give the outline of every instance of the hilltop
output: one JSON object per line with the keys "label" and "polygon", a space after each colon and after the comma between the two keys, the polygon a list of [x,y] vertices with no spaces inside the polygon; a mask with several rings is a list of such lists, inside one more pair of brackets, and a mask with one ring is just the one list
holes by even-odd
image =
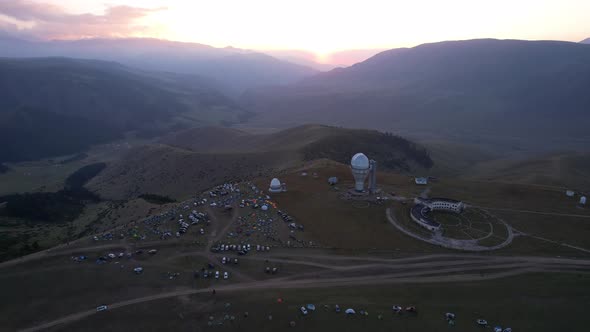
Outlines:
{"label": "hilltop", "polygon": [[268,176],[296,167],[303,167],[305,163],[319,159],[329,159],[346,165],[354,153],[363,151],[379,162],[380,169],[407,172],[418,169],[430,168],[433,164],[427,151],[423,148],[401,137],[372,130],[358,130],[316,125],[305,125],[269,134],[251,134],[241,130],[229,128],[196,128],[169,135],[162,139],[160,145],[148,145],[135,148],[119,160],[111,163],[105,170],[89,183],[90,189],[105,197],[119,199],[133,197],[146,193],[156,193],[176,198],[182,197],[198,190],[203,190],[219,183],[260,176]]}

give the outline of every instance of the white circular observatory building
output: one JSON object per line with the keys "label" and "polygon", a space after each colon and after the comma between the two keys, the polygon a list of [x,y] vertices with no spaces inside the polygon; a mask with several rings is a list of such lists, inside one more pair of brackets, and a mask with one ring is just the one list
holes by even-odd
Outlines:
{"label": "white circular observatory building", "polygon": [[279,193],[283,191],[282,185],[279,179],[277,178],[273,178],[270,183],[270,186],[268,190],[271,193]]}
{"label": "white circular observatory building", "polygon": [[355,180],[355,190],[358,192],[364,192],[364,183],[369,173],[370,169],[370,163],[368,158],[365,154],[361,153],[356,153],[351,160],[351,168],[353,176]]}

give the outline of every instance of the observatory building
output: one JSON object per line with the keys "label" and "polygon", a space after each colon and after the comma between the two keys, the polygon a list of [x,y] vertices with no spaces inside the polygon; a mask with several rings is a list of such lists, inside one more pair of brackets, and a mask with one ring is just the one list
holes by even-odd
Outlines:
{"label": "observatory building", "polygon": [[271,193],[279,193],[283,191],[283,187],[279,179],[277,178],[273,178],[270,183],[270,186],[268,190]]}
{"label": "observatory building", "polygon": [[352,157],[351,162],[351,169],[353,176],[355,180],[355,191],[360,192],[364,192],[364,183],[368,175],[369,177],[369,189],[370,193],[376,193],[376,172],[377,162],[373,160],[369,160],[365,154],[361,153],[357,153]]}

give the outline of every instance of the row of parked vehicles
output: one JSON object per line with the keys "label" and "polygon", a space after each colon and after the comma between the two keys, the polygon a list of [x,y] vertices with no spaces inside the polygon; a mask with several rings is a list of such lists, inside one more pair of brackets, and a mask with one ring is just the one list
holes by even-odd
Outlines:
{"label": "row of parked vehicles", "polygon": [[[220,244],[220,245],[212,247],[211,250],[212,252],[235,251],[240,255],[244,255],[251,251],[253,247],[249,244]],[[256,245],[255,249],[257,250],[255,251],[270,251],[270,246]]]}
{"label": "row of parked vehicles", "polygon": [[233,262],[234,264],[238,264],[238,258],[234,258],[233,260],[230,258],[224,256],[223,258],[222,256],[221,263],[224,264],[228,264]]}
{"label": "row of parked vehicles", "polygon": [[197,278],[201,277],[206,279],[209,278],[213,278],[218,279],[222,278],[225,280],[229,279],[229,274],[227,271],[223,272],[218,271],[220,270],[213,271],[207,270],[202,271],[202,273],[196,272],[195,272],[193,277]]}

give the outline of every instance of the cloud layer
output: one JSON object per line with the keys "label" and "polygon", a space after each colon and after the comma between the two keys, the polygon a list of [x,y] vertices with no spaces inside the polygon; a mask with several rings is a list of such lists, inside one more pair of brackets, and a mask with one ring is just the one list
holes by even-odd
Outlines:
{"label": "cloud layer", "polygon": [[43,39],[73,39],[95,37],[123,37],[147,34],[151,32],[149,26],[141,23],[141,19],[152,13],[166,9],[162,8],[151,9],[127,6],[118,6],[108,7],[102,15],[92,14],[72,14],[67,12],[61,7],[46,3],[41,3],[23,0],[0,1],[0,29],[6,34],[20,36],[28,36]]}

